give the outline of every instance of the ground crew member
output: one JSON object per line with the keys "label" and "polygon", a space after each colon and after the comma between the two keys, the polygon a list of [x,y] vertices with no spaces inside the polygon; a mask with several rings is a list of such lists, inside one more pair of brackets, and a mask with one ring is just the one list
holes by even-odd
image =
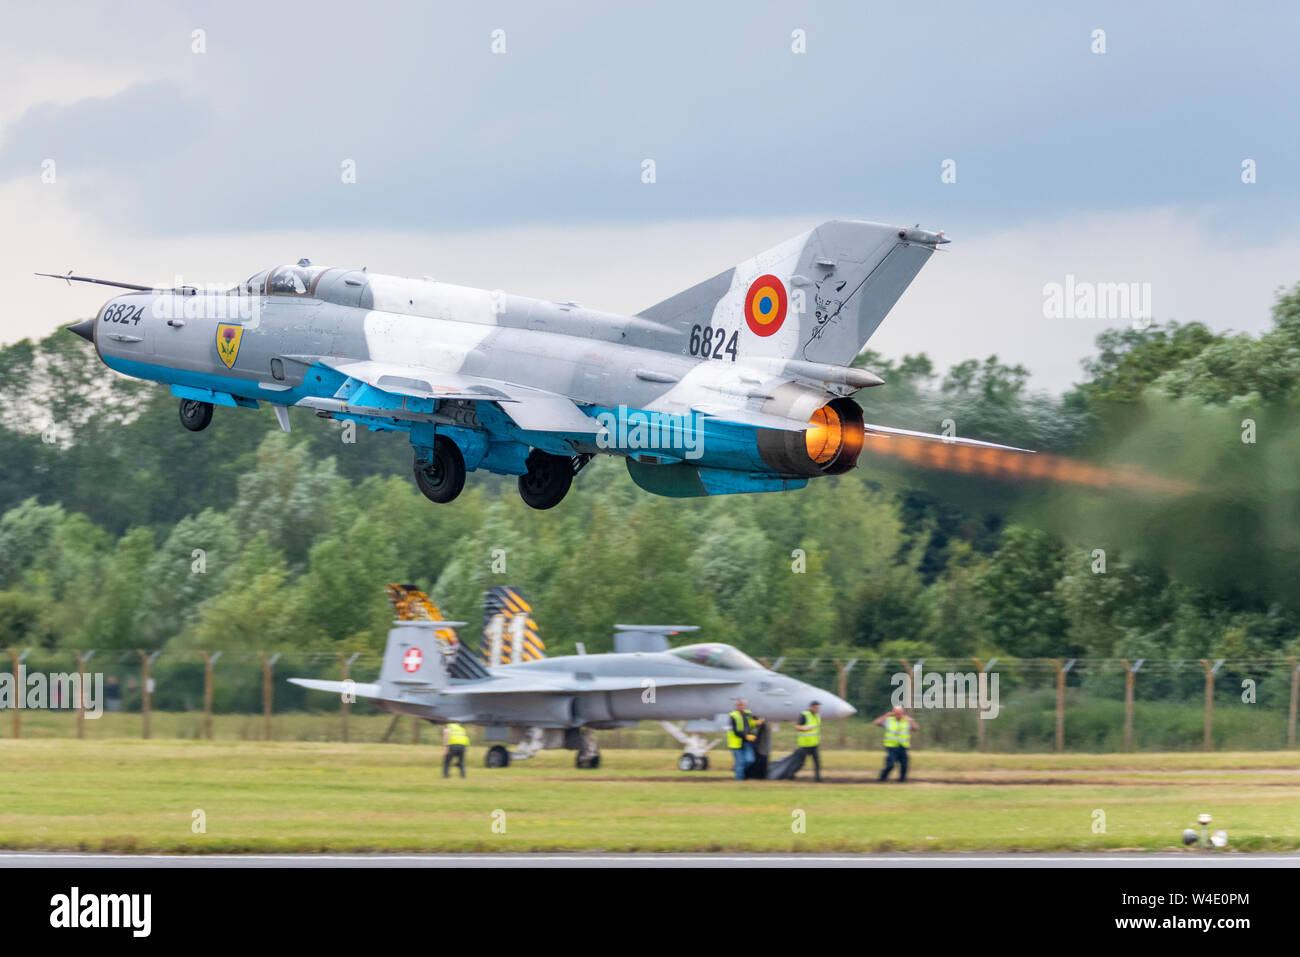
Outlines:
{"label": "ground crew member", "polygon": [[453,760],[457,763],[461,777],[466,778],[465,763],[465,753],[470,741],[467,731],[461,724],[450,722],[443,727],[443,737],[445,748],[443,764],[443,777],[447,779]]}
{"label": "ground crew member", "polygon": [[896,706],[893,710],[877,718],[873,723],[884,728],[884,746],[886,750],[886,762],[877,780],[884,782],[896,763],[899,767],[899,783],[906,780],[911,731],[919,729],[917,722],[907,715],[902,706]]}
{"label": "ground crew member", "polygon": [[744,780],[746,769],[754,762],[755,754],[753,744],[757,736],[756,727],[761,721],[748,710],[746,702],[742,699],[737,699],[735,709],[728,714],[729,722],[726,739],[728,747],[733,755],[734,775],[736,780]]}
{"label": "ground crew member", "polygon": [[796,743],[800,750],[802,757],[799,763],[801,765],[806,758],[810,756],[814,764],[816,781],[821,782],[820,771],[819,748],[821,725],[820,702],[813,700],[806,711],[801,712],[799,721],[795,727],[798,734]]}

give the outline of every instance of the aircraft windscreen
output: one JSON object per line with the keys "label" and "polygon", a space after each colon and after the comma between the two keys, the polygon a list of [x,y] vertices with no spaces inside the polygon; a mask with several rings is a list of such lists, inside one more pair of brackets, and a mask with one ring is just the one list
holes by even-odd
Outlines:
{"label": "aircraft windscreen", "polygon": [[744,653],[729,645],[718,643],[707,643],[684,646],[670,650],[671,654],[696,664],[732,670],[740,670],[761,669],[761,665]]}

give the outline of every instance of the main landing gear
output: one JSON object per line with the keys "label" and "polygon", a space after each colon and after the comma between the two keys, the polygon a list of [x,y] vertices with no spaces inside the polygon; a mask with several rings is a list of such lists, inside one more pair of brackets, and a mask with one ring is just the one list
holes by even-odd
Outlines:
{"label": "main landing gear", "polygon": [[[561,502],[571,487],[575,476],[594,457],[587,453],[563,455],[551,453],[532,447],[524,461],[524,472],[518,477],[518,488],[522,499],[530,507],[541,510],[553,508]],[[423,495],[434,503],[446,503],[455,499],[463,489],[467,470],[465,456],[457,442],[447,435],[436,435],[431,446],[420,444],[416,449],[413,470],[416,483]],[[517,458],[507,465],[510,472],[518,468]],[[484,457],[471,458],[477,467],[482,467]],[[498,472],[503,460],[498,459],[492,469]]]}
{"label": "main landing gear", "polygon": [[535,448],[529,454],[526,460],[527,471],[518,478],[518,489],[523,501],[532,508],[542,510],[554,507],[563,499],[571,487],[575,472],[573,456],[554,455]]}
{"label": "main landing gear", "polygon": [[188,430],[196,432],[203,430],[210,424],[213,416],[213,407],[212,403],[189,399],[180,399],[179,414],[182,425]]}
{"label": "main landing gear", "polygon": [[596,739],[594,732],[586,728],[582,728],[579,733],[579,746],[576,750],[575,759],[575,767],[579,769],[597,769],[600,764],[600,756]]}
{"label": "main landing gear", "polygon": [[417,486],[424,496],[435,503],[446,503],[455,499],[463,489],[466,472],[463,455],[455,442],[445,436],[439,436],[435,439],[429,459],[422,462],[418,452],[414,466],[414,475]]}

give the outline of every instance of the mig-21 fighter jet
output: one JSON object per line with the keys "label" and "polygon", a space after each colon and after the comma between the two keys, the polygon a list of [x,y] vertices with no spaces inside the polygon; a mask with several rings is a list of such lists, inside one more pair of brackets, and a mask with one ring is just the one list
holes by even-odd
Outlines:
{"label": "mig-21 fighter jet", "polygon": [[72,275],[56,277],[115,286],[125,290],[71,330],[93,342],[102,361],[119,373],[168,384],[180,401],[180,422],[194,432],[207,427],[215,406],[255,408],[267,401],[287,432],[290,406],[379,431],[406,432],[414,451],[414,479],[424,495],[437,503],[454,500],[476,468],[517,476],[520,494],[535,509],[559,504],[577,472],[597,453],[622,456],[636,485],[655,494],[680,497],[799,488],[812,478],[853,469],[867,436],[904,436],[971,445],[992,444],[867,424],[854,393],[883,383],[877,375],[850,365],[935,249],[948,241],[941,232],[855,221],[832,221],[801,234],[633,316],[415,278],[315,265],[307,260],[259,272],[242,285],[212,293],[189,287],[163,289]]}

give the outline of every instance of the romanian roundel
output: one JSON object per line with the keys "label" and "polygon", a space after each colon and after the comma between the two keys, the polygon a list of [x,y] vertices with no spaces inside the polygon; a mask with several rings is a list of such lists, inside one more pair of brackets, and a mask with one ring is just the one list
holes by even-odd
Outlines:
{"label": "romanian roundel", "polygon": [[749,288],[745,299],[744,312],[748,327],[756,336],[765,337],[773,335],[781,328],[787,312],[787,293],[781,280],[771,274],[765,274],[754,281]]}

